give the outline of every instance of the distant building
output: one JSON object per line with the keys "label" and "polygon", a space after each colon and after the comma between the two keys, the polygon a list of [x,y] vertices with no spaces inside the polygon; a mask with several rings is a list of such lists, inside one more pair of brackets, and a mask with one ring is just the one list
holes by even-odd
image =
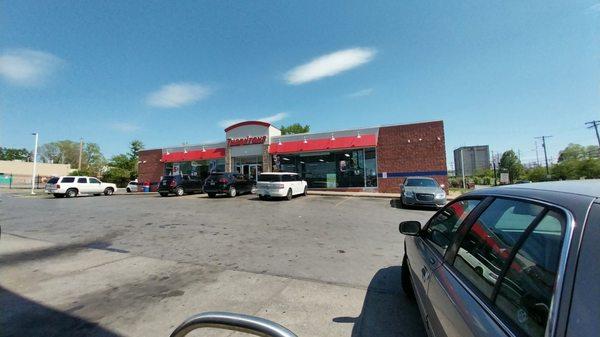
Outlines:
{"label": "distant building", "polygon": [[[490,169],[490,153],[488,145],[481,145],[479,146],[466,146],[455,149],[454,154],[455,172],[456,176],[463,176],[463,170],[462,165],[464,162],[464,176],[471,176],[480,171]],[[462,159],[461,156],[461,151],[462,153]]]}

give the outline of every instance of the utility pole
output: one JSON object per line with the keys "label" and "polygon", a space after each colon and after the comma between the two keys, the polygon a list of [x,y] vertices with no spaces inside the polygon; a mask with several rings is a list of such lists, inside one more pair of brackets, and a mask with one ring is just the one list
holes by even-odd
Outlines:
{"label": "utility pole", "polygon": [[494,186],[497,186],[497,178],[496,163],[493,151],[491,152],[492,156],[492,162],[494,178]]}
{"label": "utility pole", "polygon": [[38,138],[38,133],[36,132],[31,134],[35,136],[35,145],[33,153],[33,162],[32,179],[32,183],[31,194],[33,195],[36,193],[34,192],[35,186],[35,181],[37,166],[37,158]]}
{"label": "utility pole", "polygon": [[534,137],[537,139],[542,139],[542,146],[544,151],[545,163],[547,175],[549,178],[550,172],[549,174],[549,169],[547,153],[546,142],[545,143],[546,138],[550,138],[553,136],[542,136],[538,137]]}
{"label": "utility pole", "polygon": [[83,144],[83,138],[80,138],[80,145],[79,154],[78,167],[78,171],[81,171],[82,156]]}
{"label": "utility pole", "polygon": [[538,141],[534,141],[535,147],[536,156],[536,160],[537,166],[540,166],[539,157],[537,142]]}
{"label": "utility pole", "polygon": [[592,120],[594,121],[587,122],[584,124],[589,125],[588,128],[594,128],[596,133],[598,144],[600,148],[600,135],[598,129],[599,124],[600,126],[600,121],[598,120]]}

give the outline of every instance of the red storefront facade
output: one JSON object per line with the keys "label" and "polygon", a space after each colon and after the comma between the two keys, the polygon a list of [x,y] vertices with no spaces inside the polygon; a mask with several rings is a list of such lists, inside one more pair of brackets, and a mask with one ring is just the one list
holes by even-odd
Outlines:
{"label": "red storefront facade", "polygon": [[140,152],[139,181],[156,184],[164,174],[190,174],[203,178],[213,171],[241,172],[255,179],[260,172],[279,171],[291,171],[299,173],[308,182],[311,189],[392,192],[399,192],[399,186],[407,176],[429,176],[447,186],[446,154],[443,122],[439,121],[293,135],[282,135],[278,129],[268,123],[257,121],[247,121],[225,128],[226,142],[144,150]]}

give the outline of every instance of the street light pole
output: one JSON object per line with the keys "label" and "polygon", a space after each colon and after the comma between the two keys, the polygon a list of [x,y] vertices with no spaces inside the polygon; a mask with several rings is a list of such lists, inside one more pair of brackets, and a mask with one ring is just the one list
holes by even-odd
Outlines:
{"label": "street light pole", "polygon": [[35,137],[35,145],[33,153],[33,162],[32,181],[31,194],[33,195],[36,193],[34,192],[35,186],[35,181],[37,166],[37,159],[38,139],[38,133],[36,132],[31,134],[36,136]]}
{"label": "street light pole", "polygon": [[78,171],[81,171],[82,156],[83,144],[83,138],[80,138],[79,158],[78,163]]}

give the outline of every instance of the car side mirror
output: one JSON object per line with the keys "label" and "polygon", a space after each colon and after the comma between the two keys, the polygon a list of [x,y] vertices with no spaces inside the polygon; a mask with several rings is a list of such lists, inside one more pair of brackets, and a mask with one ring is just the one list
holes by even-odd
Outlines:
{"label": "car side mirror", "polygon": [[421,223],[418,221],[404,221],[399,224],[399,232],[405,235],[416,236],[420,233],[421,229]]}
{"label": "car side mirror", "polygon": [[440,186],[443,190],[445,188],[445,184],[441,184]]}

